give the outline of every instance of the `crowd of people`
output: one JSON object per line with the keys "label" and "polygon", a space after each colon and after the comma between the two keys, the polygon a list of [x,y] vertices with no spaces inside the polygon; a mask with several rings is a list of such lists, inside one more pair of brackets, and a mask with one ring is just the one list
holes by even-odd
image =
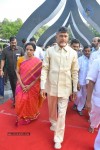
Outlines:
{"label": "crowd of people", "polygon": [[[16,125],[22,125],[31,123],[34,120],[38,118],[39,114],[40,107],[42,106],[43,101],[47,98],[48,102],[49,116],[49,120],[51,124],[50,130],[54,131],[54,148],[59,150],[62,146],[62,143],[64,139],[65,125],[65,118],[69,100],[74,100],[73,108],[71,109],[76,110],[80,117],[84,115],[82,110],[86,108],[88,109],[89,119],[90,123],[89,132],[93,133],[95,129],[99,127],[100,121],[100,92],[99,88],[100,78],[100,37],[94,37],[92,41],[91,45],[84,45],[82,50],[80,50],[80,41],[76,39],[72,39],[69,43],[69,36],[68,31],[66,27],[60,27],[56,34],[56,41],[50,46],[46,49],[45,54],[40,47],[36,45],[36,40],[33,36],[28,43],[24,38],[23,41],[23,48],[17,46],[17,41],[16,37],[10,37],[10,45],[3,49],[3,51],[0,50],[0,99],[4,98],[4,67],[6,63],[7,65],[6,70],[8,75],[13,95],[12,99],[13,101],[13,107],[15,107],[17,117],[16,121]],[[100,150],[100,131],[99,131],[94,144],[95,150]]]}

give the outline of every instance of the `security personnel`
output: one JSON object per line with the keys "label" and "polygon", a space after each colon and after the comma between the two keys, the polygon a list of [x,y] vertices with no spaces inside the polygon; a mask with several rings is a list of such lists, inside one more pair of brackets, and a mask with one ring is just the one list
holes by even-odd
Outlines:
{"label": "security personnel", "polygon": [[14,102],[13,100],[13,105],[15,105],[15,93],[17,78],[15,70],[16,70],[16,66],[17,60],[19,56],[23,56],[24,55],[24,51],[23,48],[22,48],[18,46],[17,45],[17,41],[16,37],[10,37],[10,46],[6,47],[3,51],[2,53],[1,64],[1,72],[2,76],[4,74],[3,71],[4,66],[6,61],[7,61],[8,64],[6,65],[8,66],[7,69],[8,74],[11,87],[13,94],[13,98]]}

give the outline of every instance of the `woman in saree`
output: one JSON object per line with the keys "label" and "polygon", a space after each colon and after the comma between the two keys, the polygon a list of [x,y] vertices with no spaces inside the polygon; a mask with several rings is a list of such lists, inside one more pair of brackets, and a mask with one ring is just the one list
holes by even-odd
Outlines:
{"label": "woman in saree", "polygon": [[16,88],[15,103],[15,109],[17,114],[17,118],[16,125],[27,124],[32,122],[33,120],[38,118],[39,114],[39,109],[41,105],[40,92],[40,77],[42,65],[41,59],[40,61],[38,58],[34,57],[34,52],[36,48],[35,44],[33,43],[27,43],[25,46],[25,52],[26,50],[25,56],[21,57],[18,58],[17,67],[16,72],[18,80]]}

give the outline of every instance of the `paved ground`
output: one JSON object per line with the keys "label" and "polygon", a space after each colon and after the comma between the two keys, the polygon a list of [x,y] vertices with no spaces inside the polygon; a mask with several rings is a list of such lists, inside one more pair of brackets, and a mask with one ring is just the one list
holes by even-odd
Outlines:
{"label": "paved ground", "polygon": [[4,99],[0,100],[0,104],[4,103],[6,101],[11,97],[12,97],[12,93],[11,88],[9,82],[5,85],[4,90],[5,88],[4,93]]}

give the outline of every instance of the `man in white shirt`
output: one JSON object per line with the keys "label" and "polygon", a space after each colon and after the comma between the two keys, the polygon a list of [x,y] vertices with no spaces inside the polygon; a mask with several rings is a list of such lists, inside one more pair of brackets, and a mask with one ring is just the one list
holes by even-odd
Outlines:
{"label": "man in white shirt", "polygon": [[92,53],[91,52],[89,63],[89,68],[91,68],[91,66],[94,60],[100,58],[100,47],[98,50]]}
{"label": "man in white shirt", "polygon": [[91,47],[92,45],[91,51],[93,52],[98,51],[99,47],[99,41],[98,41],[100,38],[98,37],[94,37],[92,40],[92,42]]}
{"label": "man in white shirt", "polygon": [[36,46],[36,49],[34,53],[34,56],[42,60],[44,59],[44,56],[42,48],[36,45],[36,39],[33,37],[31,39],[30,37],[30,42],[33,42]]}
{"label": "man in white shirt", "polygon": [[87,92],[86,91],[86,79],[88,70],[89,58],[91,50],[90,46],[85,46],[83,50],[83,56],[82,56],[78,58],[79,66],[79,76],[78,85],[78,89],[77,98],[74,103],[73,109],[78,111],[79,115],[83,116],[81,115],[83,115],[82,110],[85,104]]}
{"label": "man in white shirt", "polygon": [[70,43],[71,48],[73,48],[77,53],[78,57],[82,56],[83,54],[81,50],[80,49],[80,43],[78,39],[72,39],[71,41],[71,45]]}
{"label": "man in white shirt", "polygon": [[[94,37],[96,38],[93,38],[93,45],[95,45],[94,48],[95,46],[95,51],[92,52],[94,53],[91,53],[89,61],[89,69],[90,71],[93,61],[99,58],[100,58],[100,46],[99,41],[100,39],[98,37]],[[88,81],[87,79],[87,83],[88,85]]]}
{"label": "man in white shirt", "polygon": [[87,78],[89,81],[87,92],[87,98],[86,105],[90,112],[90,125],[89,132],[93,132],[92,133],[94,132],[94,128],[97,128],[99,126],[100,122],[100,58],[98,59],[96,59],[93,63],[89,71]]}
{"label": "man in white shirt", "polygon": [[100,58],[100,42],[99,44],[100,38],[98,37],[94,37],[92,40],[92,49],[91,47],[92,52],[90,56],[89,65],[89,69],[91,66],[93,61],[96,59]]}

